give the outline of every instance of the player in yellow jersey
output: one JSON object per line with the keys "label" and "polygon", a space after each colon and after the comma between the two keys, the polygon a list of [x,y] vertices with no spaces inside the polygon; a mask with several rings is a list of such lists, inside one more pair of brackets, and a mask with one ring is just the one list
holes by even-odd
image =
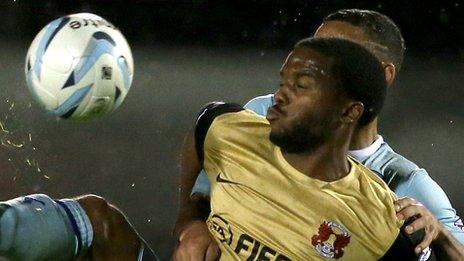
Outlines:
{"label": "player in yellow jersey", "polygon": [[[385,98],[386,86],[383,68],[375,56],[359,45],[349,41],[335,38],[319,39],[310,38],[299,42],[282,67],[280,87],[275,95],[276,104],[269,111],[266,119],[233,104],[215,103],[208,105],[199,115],[194,136],[186,140],[183,159],[187,169],[204,168],[211,183],[211,213],[207,222],[209,230],[219,245],[222,254],[220,260],[321,260],[325,259],[370,260],[400,258],[404,260],[418,259],[414,252],[414,243],[400,231],[401,224],[396,218],[394,206],[395,196],[379,178],[360,164],[346,156],[353,130],[372,121],[380,110]],[[193,260],[203,260],[215,255],[208,250],[205,256],[194,257]],[[173,257],[182,261],[182,255]]]}
{"label": "player in yellow jersey", "polygon": [[[411,233],[425,228],[426,234],[421,242],[416,245],[416,253],[420,253],[431,244],[436,252],[437,256],[446,260],[463,260],[464,247],[458,241],[464,242],[464,232],[461,221],[442,188],[428,175],[426,171],[402,156],[394,152],[378,133],[377,126],[377,118],[361,128],[357,128],[353,135],[348,153],[364,164],[382,178],[399,197],[407,197],[397,200],[397,214],[400,219],[406,220],[411,217],[419,217],[406,227],[406,233]],[[391,19],[380,13],[371,10],[343,9],[334,12],[325,17],[322,23],[314,34],[314,37],[339,37],[354,41],[364,46],[374,53],[382,62],[384,68],[387,85],[391,85],[401,68],[405,47],[402,35],[398,27]],[[210,236],[204,221],[209,213],[209,199],[210,185],[206,174],[203,170],[198,177],[192,190],[182,179],[181,194],[181,207],[174,232],[174,236],[179,239],[179,245],[176,251],[176,255],[187,257],[181,260],[192,260],[188,257],[206,256],[212,260],[217,252],[217,246]],[[268,108],[274,104],[274,95],[270,94],[254,98],[245,104],[245,108],[252,110],[261,115],[266,115]]]}

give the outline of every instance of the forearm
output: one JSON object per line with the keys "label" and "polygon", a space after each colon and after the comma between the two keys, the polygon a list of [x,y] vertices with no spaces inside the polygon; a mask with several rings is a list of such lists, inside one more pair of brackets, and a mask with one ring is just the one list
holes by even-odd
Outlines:
{"label": "forearm", "polygon": [[201,169],[201,165],[196,152],[194,135],[191,131],[185,138],[181,153],[180,167],[181,179],[179,193],[180,191],[179,210],[178,216],[173,233],[174,237],[178,238],[183,228],[188,222],[204,218],[201,210],[205,203],[199,196],[195,196],[190,197],[191,192],[196,179]]}
{"label": "forearm", "polygon": [[464,246],[454,238],[454,237],[442,224],[440,230],[440,231],[436,240],[433,241],[432,246],[439,260],[464,260]]}
{"label": "forearm", "polygon": [[179,164],[181,181],[180,179],[180,186],[179,190],[180,194],[180,203],[181,209],[185,204],[189,203],[190,195],[196,179],[202,167],[197,154],[195,144],[195,139],[193,131],[190,131],[186,136],[183,143],[180,155],[180,160]]}
{"label": "forearm", "polygon": [[186,204],[183,205],[179,211],[178,217],[176,223],[173,233],[174,237],[178,240],[186,225],[193,221],[205,221],[207,218],[210,212],[209,198],[206,197],[199,194],[193,194]]}

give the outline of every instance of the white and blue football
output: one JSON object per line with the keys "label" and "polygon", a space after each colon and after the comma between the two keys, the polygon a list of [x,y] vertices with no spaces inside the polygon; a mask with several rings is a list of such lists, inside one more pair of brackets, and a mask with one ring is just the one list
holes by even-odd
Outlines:
{"label": "white and blue football", "polygon": [[27,83],[30,91],[37,102],[41,105],[50,113],[64,119],[86,120],[110,113],[120,106],[127,94],[132,84],[134,67],[132,55],[129,45],[121,32],[110,23],[97,15],[86,13],[80,13],[62,17],[51,22],[40,31],[32,42],[27,54],[25,68]]}

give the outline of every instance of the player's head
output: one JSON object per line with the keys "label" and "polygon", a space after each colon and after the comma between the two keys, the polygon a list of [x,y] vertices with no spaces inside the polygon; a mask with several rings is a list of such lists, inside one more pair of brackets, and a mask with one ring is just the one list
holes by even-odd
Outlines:
{"label": "player's head", "polygon": [[372,121],[383,106],[386,92],[386,83],[382,65],[372,53],[360,45],[348,40],[337,38],[310,38],[300,41],[286,59],[280,71],[280,86],[274,96],[276,104],[269,109],[267,116],[271,126],[270,138],[273,143],[279,146],[286,152],[293,153],[310,152],[329,140],[350,132],[358,125],[364,125]]}
{"label": "player's head", "polygon": [[390,85],[394,80],[395,76],[399,71],[402,65],[405,48],[404,40],[398,26],[388,17],[380,13],[371,10],[349,9],[343,9],[330,14],[324,18],[322,23],[315,33],[313,37],[334,37],[345,38],[356,42],[366,47],[376,55],[382,63],[384,67],[387,84]]}

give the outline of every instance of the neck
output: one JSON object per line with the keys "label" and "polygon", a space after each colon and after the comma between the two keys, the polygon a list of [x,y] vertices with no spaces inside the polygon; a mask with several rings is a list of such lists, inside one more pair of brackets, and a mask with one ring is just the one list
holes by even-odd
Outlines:
{"label": "neck", "polygon": [[362,127],[355,130],[352,137],[350,146],[349,147],[350,150],[358,150],[363,149],[369,146],[373,143],[374,143],[377,138],[378,134],[378,128],[377,130],[378,122],[378,118],[375,118],[373,121],[366,125]]}
{"label": "neck", "polygon": [[350,167],[347,158],[348,143],[337,145],[335,141],[331,143],[325,143],[315,150],[307,153],[289,153],[282,151],[282,154],[289,164],[302,173],[310,177],[329,182],[337,180],[342,178],[348,174]]}

